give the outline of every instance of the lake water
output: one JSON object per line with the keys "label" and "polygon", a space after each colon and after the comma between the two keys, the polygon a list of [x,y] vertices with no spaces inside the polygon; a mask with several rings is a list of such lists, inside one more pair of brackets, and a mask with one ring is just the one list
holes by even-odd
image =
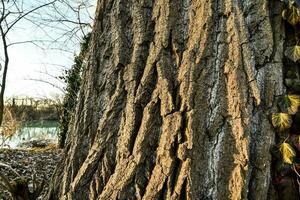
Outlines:
{"label": "lake water", "polygon": [[[36,122],[34,123],[26,124],[19,130],[17,132],[13,137],[5,142],[6,146],[13,148],[17,147],[20,143],[29,141],[42,139],[53,140],[53,142],[57,142],[58,138],[58,123],[56,122]],[[1,142],[1,137],[0,140]]]}

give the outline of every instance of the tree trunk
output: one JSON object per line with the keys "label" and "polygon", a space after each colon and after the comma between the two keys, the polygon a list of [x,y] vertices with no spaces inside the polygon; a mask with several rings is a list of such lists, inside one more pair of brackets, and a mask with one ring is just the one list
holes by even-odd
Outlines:
{"label": "tree trunk", "polygon": [[282,25],[280,1],[256,0],[162,0],[158,1],[144,0],[98,0],[98,4],[88,64],[79,97],[74,124],[71,128],[69,140],[62,162],[58,166],[52,179],[48,199],[96,199],[101,200],[130,199],[204,199],[275,199],[272,185],[270,149],[274,143],[275,134],[269,120],[269,115],[276,110],[275,97],[285,92],[282,82],[282,64],[284,29]]}

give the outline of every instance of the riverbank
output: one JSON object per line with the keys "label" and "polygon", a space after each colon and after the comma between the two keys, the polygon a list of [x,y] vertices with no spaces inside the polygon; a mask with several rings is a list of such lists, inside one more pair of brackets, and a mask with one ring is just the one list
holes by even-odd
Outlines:
{"label": "riverbank", "polygon": [[[34,148],[36,149],[0,149],[0,162],[4,163],[10,166],[17,171],[20,175],[32,180],[32,176],[35,172],[38,181],[44,180],[46,184],[44,189],[42,195],[44,194],[48,187],[47,183],[49,183],[51,177],[56,165],[59,161],[60,157],[62,151],[54,148],[49,149],[40,149]],[[0,187],[0,200],[9,200],[10,198],[9,194]],[[6,169],[1,168],[1,172],[11,180],[15,177]]]}

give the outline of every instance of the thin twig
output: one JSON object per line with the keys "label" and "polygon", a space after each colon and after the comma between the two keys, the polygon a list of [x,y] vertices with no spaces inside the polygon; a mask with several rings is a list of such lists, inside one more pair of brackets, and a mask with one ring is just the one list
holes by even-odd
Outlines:
{"label": "thin twig", "polygon": [[0,163],[0,167],[5,167],[12,171],[13,173],[19,177],[22,177],[19,173],[10,166],[1,162]]}
{"label": "thin twig", "polygon": [[295,173],[296,173],[299,178],[300,176],[300,175],[297,170],[294,164],[293,165],[293,169]]}

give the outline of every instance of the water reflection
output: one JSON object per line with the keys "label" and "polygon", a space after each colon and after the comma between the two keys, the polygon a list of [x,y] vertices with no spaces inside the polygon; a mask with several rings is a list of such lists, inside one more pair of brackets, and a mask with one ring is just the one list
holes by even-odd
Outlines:
{"label": "water reflection", "polygon": [[45,139],[46,140],[53,140],[53,142],[57,142],[58,137],[57,136],[58,130],[57,123],[47,123],[49,124],[44,124],[37,126],[30,124],[32,125],[27,125],[23,127],[19,130],[17,132],[12,138],[6,141],[4,146],[8,147],[15,148],[20,144],[23,142],[27,142],[28,141]]}

